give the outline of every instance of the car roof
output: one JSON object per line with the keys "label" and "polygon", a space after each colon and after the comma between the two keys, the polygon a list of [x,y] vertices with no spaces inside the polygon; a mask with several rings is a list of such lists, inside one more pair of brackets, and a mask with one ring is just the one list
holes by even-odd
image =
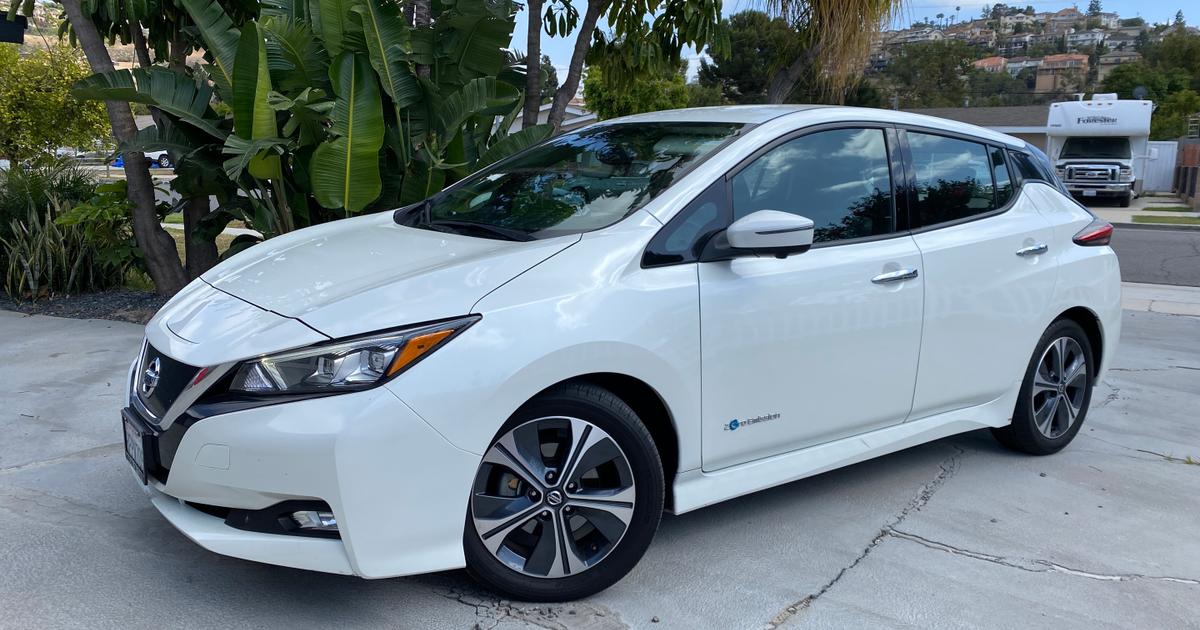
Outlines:
{"label": "car roof", "polygon": [[707,107],[657,111],[607,120],[601,124],[690,122],[736,123],[757,125],[783,118],[811,119],[813,124],[844,121],[905,124],[973,136],[983,140],[1007,145],[1014,148],[1024,149],[1026,143],[1020,139],[983,127],[937,117],[893,110],[853,107],[797,104],[793,105],[752,105]]}
{"label": "car roof", "polygon": [[754,124],[760,124],[784,115],[824,107],[820,105],[792,105],[754,105],[716,106],[667,110],[644,113],[609,120],[604,122],[618,123],[701,122]]}

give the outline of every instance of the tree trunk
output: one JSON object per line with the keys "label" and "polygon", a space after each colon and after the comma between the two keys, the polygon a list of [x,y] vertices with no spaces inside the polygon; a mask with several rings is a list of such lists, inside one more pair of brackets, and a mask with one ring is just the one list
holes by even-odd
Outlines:
{"label": "tree trunk", "polygon": [[783,104],[794,90],[796,85],[813,64],[819,49],[819,44],[814,44],[808,48],[787,66],[776,71],[769,82],[766,98],[769,104]]}
{"label": "tree trunk", "polygon": [[[139,23],[134,21],[129,24],[131,36],[139,66],[146,68],[151,67],[153,63],[144,34]],[[150,106],[148,108],[156,126],[162,128],[166,119],[160,109],[156,107]]]}
{"label": "tree trunk", "polygon": [[528,0],[527,48],[526,53],[527,70],[525,96],[522,123],[522,128],[526,128],[537,124],[539,111],[541,104],[541,60],[540,43],[542,31],[541,14],[544,0]]}
{"label": "tree trunk", "polygon": [[601,14],[607,7],[610,0],[592,0],[588,4],[577,35],[567,75],[563,83],[556,91],[549,114],[548,121],[557,132],[565,116],[566,107],[577,92],[582,76],[583,65],[591,43],[596,25]]}
{"label": "tree trunk", "polygon": [[[411,0],[413,11],[413,15],[414,27],[419,29],[428,26],[431,22],[431,0]],[[422,64],[416,64],[416,71],[417,75],[423,77],[430,77],[430,66]]]}
{"label": "tree trunk", "polygon": [[219,259],[218,251],[215,240],[206,240],[199,238],[199,221],[210,211],[209,204],[210,200],[208,196],[189,198],[183,210],[184,225],[186,270],[189,277],[194,279],[215,266]]}
{"label": "tree trunk", "polygon": [[[163,295],[172,295],[184,287],[188,280],[178,256],[174,241],[161,226],[155,210],[155,197],[147,160],[141,152],[127,151],[123,155],[128,197],[133,203],[133,227],[135,238],[145,258],[147,268],[158,292]],[[82,11],[80,0],[62,0],[62,4],[81,48],[82,48],[93,72],[108,72],[115,68],[95,24]],[[114,137],[119,144],[136,135],[137,128],[128,103],[120,101],[106,101],[106,107]]]}

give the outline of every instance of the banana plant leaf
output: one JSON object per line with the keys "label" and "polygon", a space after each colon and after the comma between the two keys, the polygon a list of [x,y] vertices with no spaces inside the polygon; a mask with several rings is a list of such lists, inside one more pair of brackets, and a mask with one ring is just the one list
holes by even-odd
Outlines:
{"label": "banana plant leaf", "polygon": [[444,136],[450,136],[458,131],[469,117],[481,115],[502,116],[508,113],[519,98],[519,92],[512,86],[498,81],[491,77],[480,77],[467,82],[464,86],[447,97],[440,108],[439,129]]}
{"label": "banana plant leaf", "polygon": [[438,192],[444,187],[446,171],[442,169],[432,167],[424,161],[414,160],[410,164],[404,176],[400,191],[399,205],[407,205],[425,199]]}
{"label": "banana plant leaf", "polygon": [[98,100],[112,100],[142,103],[154,106],[219,139],[223,139],[229,133],[218,126],[219,122],[209,105],[212,98],[212,89],[208,85],[194,80],[180,73],[162,67],[148,67],[94,74],[75,83],[72,93],[76,98]]}
{"label": "banana plant leaf", "polygon": [[[232,104],[235,133],[243,139],[259,140],[278,136],[275,112],[268,103],[268,96],[271,91],[271,85],[267,62],[266,44],[255,22],[248,22],[242,31],[234,67]],[[262,179],[276,179],[281,176],[279,155],[262,154],[251,159],[248,167],[252,176]]]}
{"label": "banana plant leaf", "polygon": [[397,5],[379,0],[363,0],[352,9],[360,22],[372,66],[378,75],[383,88],[398,109],[406,108],[421,98],[421,90],[408,65],[411,47],[410,29],[403,21]]}
{"label": "banana plant leaf", "polygon": [[312,157],[311,170],[312,189],[317,203],[329,209],[345,208],[349,212],[359,212],[378,197],[381,191],[380,168],[380,151],[384,138],[384,122],[379,84],[366,56],[344,52],[331,67],[330,77],[337,97],[331,116],[331,134],[335,137],[318,146]]}
{"label": "banana plant leaf", "polygon": [[248,170],[253,161],[268,152],[276,154],[286,149],[287,140],[282,138],[266,138],[250,140],[231,134],[226,139],[221,152],[230,157],[224,161],[223,167],[229,179],[236,181]]}
{"label": "banana plant leaf", "polygon": [[273,83],[281,91],[290,94],[312,87],[329,91],[328,76],[329,58],[309,24],[294,19],[279,17],[268,17],[262,21],[262,28],[267,38],[268,65]]}
{"label": "banana plant leaf", "polygon": [[175,125],[168,121],[164,121],[164,126],[154,125],[140,129],[133,137],[119,146],[121,152],[135,151],[139,152],[166,151],[176,158],[176,163],[196,151],[200,145],[192,138]]}
{"label": "banana plant leaf", "polygon": [[545,124],[541,124],[525,128],[496,141],[481,155],[474,165],[475,170],[481,169],[491,164],[537,144],[550,137],[553,132],[553,126]]}
{"label": "banana plant leaf", "polygon": [[315,0],[319,8],[320,20],[319,24],[322,37],[325,47],[331,56],[337,56],[345,50],[361,51],[364,45],[361,25],[351,17],[352,10],[358,4],[358,0]]}
{"label": "banana plant leaf", "polygon": [[[457,70],[456,74],[463,80],[480,77],[496,77],[504,64],[504,56],[496,53],[508,47],[515,24],[513,17],[507,13],[507,4],[494,5],[484,0],[461,0],[455,4],[455,10],[437,23],[435,27],[438,32],[436,46],[441,46],[445,40],[446,62]],[[439,83],[451,77],[439,76]]]}
{"label": "banana plant leaf", "polygon": [[214,59],[213,65],[215,69],[214,80],[222,87],[232,86],[234,67],[241,32],[234,26],[232,21],[222,8],[218,0],[179,0],[192,19],[198,32],[205,43],[206,50]]}

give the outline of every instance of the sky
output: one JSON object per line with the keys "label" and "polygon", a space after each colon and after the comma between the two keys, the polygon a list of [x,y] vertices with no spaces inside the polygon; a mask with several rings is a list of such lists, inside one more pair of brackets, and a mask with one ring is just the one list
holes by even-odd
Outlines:
{"label": "sky", "polygon": [[[1189,24],[1200,24],[1200,6],[1194,4],[1195,0],[1101,0],[1104,10],[1118,13],[1123,18],[1142,17],[1150,23],[1171,21],[1177,10],[1183,9]],[[977,18],[981,13],[984,2],[964,2],[960,0],[910,0],[894,28],[903,28],[913,21],[935,17],[938,13],[953,14],[956,6],[960,7],[959,21]],[[542,52],[549,55],[561,81],[566,76],[575,36],[550,38],[543,33]],[[1007,4],[1023,6],[1032,5],[1038,12],[1053,11],[1074,6],[1082,11],[1086,9],[1088,2],[1065,2],[1061,0],[1024,0]],[[749,0],[727,0],[722,13],[729,15],[743,10],[762,8],[766,2]],[[523,51],[525,47],[527,11],[518,13],[512,48]],[[690,57],[690,76],[694,77],[697,64],[695,52],[690,50],[684,55]],[[1190,7],[1196,15],[1187,15]]]}

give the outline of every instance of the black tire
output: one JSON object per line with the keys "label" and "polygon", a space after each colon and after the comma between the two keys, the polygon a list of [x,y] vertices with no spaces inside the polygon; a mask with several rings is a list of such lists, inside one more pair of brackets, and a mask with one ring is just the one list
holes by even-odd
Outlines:
{"label": "black tire", "polygon": [[[1061,319],[1051,325],[1040,339],[1030,360],[1014,411],[1012,421],[1008,426],[992,429],[992,434],[1004,445],[1015,450],[1036,455],[1046,455],[1058,452],[1071,442],[1085,421],[1092,394],[1096,364],[1090,342],[1082,327],[1073,320]],[[1052,429],[1049,436],[1039,428],[1035,412],[1034,380],[1051,344],[1063,338],[1072,340],[1078,345],[1086,365],[1082,371],[1083,382],[1079,409],[1065,431],[1055,435]],[[1065,399],[1060,389],[1060,402],[1071,399],[1070,392]],[[1054,426],[1052,419],[1047,427]]]}
{"label": "black tire", "polygon": [[624,455],[636,489],[630,521],[619,541],[595,564],[575,574],[555,578],[526,575],[504,564],[485,546],[476,529],[470,499],[467,507],[464,547],[468,572],[484,586],[524,601],[564,601],[582,598],[604,590],[624,577],[640,560],[654,536],[662,515],[665,493],[664,474],[660,457],[649,432],[636,414],[626,403],[606,389],[589,383],[558,386],[529,401],[507,421],[494,438],[492,446],[510,431],[534,419],[550,417],[565,417],[583,420],[606,432]]}
{"label": "black tire", "polygon": [[1130,207],[1133,195],[1132,193],[1128,193],[1120,198],[1120,207],[1125,208]]}

